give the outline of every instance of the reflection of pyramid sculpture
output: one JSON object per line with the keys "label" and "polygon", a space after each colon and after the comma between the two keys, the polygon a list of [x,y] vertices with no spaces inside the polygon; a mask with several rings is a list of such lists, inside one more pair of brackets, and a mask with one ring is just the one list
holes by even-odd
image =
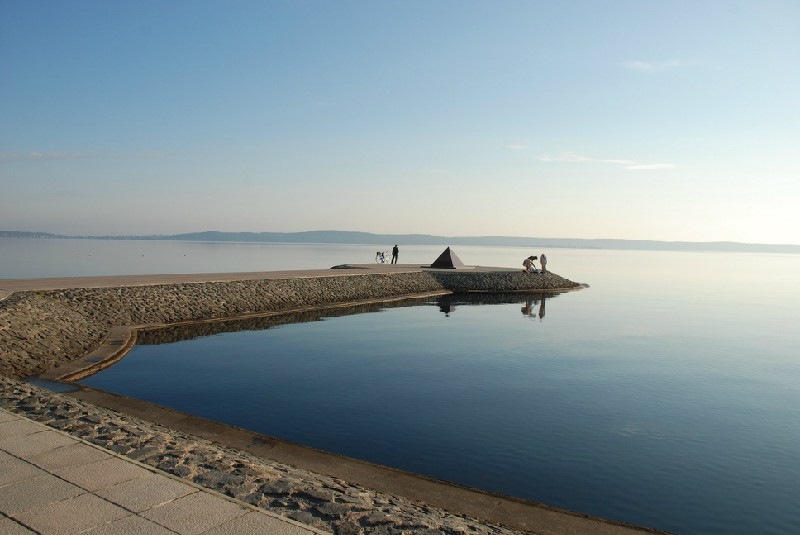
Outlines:
{"label": "reflection of pyramid sculpture", "polygon": [[431,264],[430,268],[451,269],[465,268],[465,266],[461,260],[457,257],[455,253],[451,251],[450,247],[447,247],[443,253]]}

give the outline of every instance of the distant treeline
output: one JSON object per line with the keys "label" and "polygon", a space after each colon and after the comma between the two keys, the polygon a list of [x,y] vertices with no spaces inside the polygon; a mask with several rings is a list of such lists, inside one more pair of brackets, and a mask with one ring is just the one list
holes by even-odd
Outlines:
{"label": "distant treeline", "polygon": [[800,245],[788,244],[760,244],[729,242],[672,242],[648,240],[592,239],[548,238],[497,236],[452,237],[418,234],[375,234],[364,232],[340,231],[314,231],[287,233],[265,232],[228,232],[212,231],[167,235],[121,236],[71,236],[40,232],[16,231],[0,231],[0,238],[83,239],[124,240],[155,240],[225,242],[300,243],[375,245],[440,245],[455,246],[464,245],[536,248],[571,248],[594,249],[696,251],[788,253],[800,254]]}

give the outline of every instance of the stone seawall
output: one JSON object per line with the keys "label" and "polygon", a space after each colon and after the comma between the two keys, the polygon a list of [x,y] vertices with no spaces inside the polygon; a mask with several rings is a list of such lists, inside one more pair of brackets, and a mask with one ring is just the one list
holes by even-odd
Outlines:
{"label": "stone seawall", "polygon": [[97,348],[115,326],[161,325],[221,318],[232,318],[257,314],[440,292],[546,290],[575,288],[577,284],[554,274],[528,275],[518,272],[425,272],[421,271],[386,274],[342,275],[296,278],[172,284],[102,288],[76,288],[59,290],[18,292],[0,302],[0,374],[14,378],[38,375],[59,365],[79,358]]}

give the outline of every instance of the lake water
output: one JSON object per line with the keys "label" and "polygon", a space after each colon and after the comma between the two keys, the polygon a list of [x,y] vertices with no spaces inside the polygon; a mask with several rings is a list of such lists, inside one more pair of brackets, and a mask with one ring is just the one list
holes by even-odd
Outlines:
{"label": "lake water", "polygon": [[[546,251],[552,271],[591,287],[555,296],[500,296],[491,303],[427,300],[387,307],[377,313],[289,318],[280,326],[254,321],[220,327],[201,338],[189,331],[162,333],[162,340],[184,339],[178,343],[139,345],[118,364],[84,382],[95,386],[335,452],[581,512],[682,533],[788,533],[800,525],[800,328],[799,255],[695,253],[555,249]],[[23,245],[0,239],[0,277],[270,270],[372,262],[375,246],[53,241]],[[454,250],[465,263],[515,267],[523,257],[544,251],[460,246]],[[401,263],[429,263],[446,247],[404,247],[401,243]],[[9,261],[9,249],[20,255]]]}

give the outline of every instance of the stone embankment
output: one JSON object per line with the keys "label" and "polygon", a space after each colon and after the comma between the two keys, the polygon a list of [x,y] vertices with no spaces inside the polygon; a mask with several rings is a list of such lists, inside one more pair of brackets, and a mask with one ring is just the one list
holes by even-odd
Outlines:
{"label": "stone embankment", "polygon": [[510,534],[516,531],[392,495],[377,492],[344,481],[264,459],[26,383],[21,380],[79,358],[98,347],[114,327],[126,325],[142,327],[257,315],[290,310],[302,310],[413,295],[473,291],[502,291],[571,289],[580,286],[555,274],[533,275],[512,272],[468,273],[411,272],[391,274],[375,274],[222,282],[214,282],[17,292],[0,301],[0,405],[98,445],[260,507],[264,507],[304,523],[342,534],[379,533],[441,533]]}

